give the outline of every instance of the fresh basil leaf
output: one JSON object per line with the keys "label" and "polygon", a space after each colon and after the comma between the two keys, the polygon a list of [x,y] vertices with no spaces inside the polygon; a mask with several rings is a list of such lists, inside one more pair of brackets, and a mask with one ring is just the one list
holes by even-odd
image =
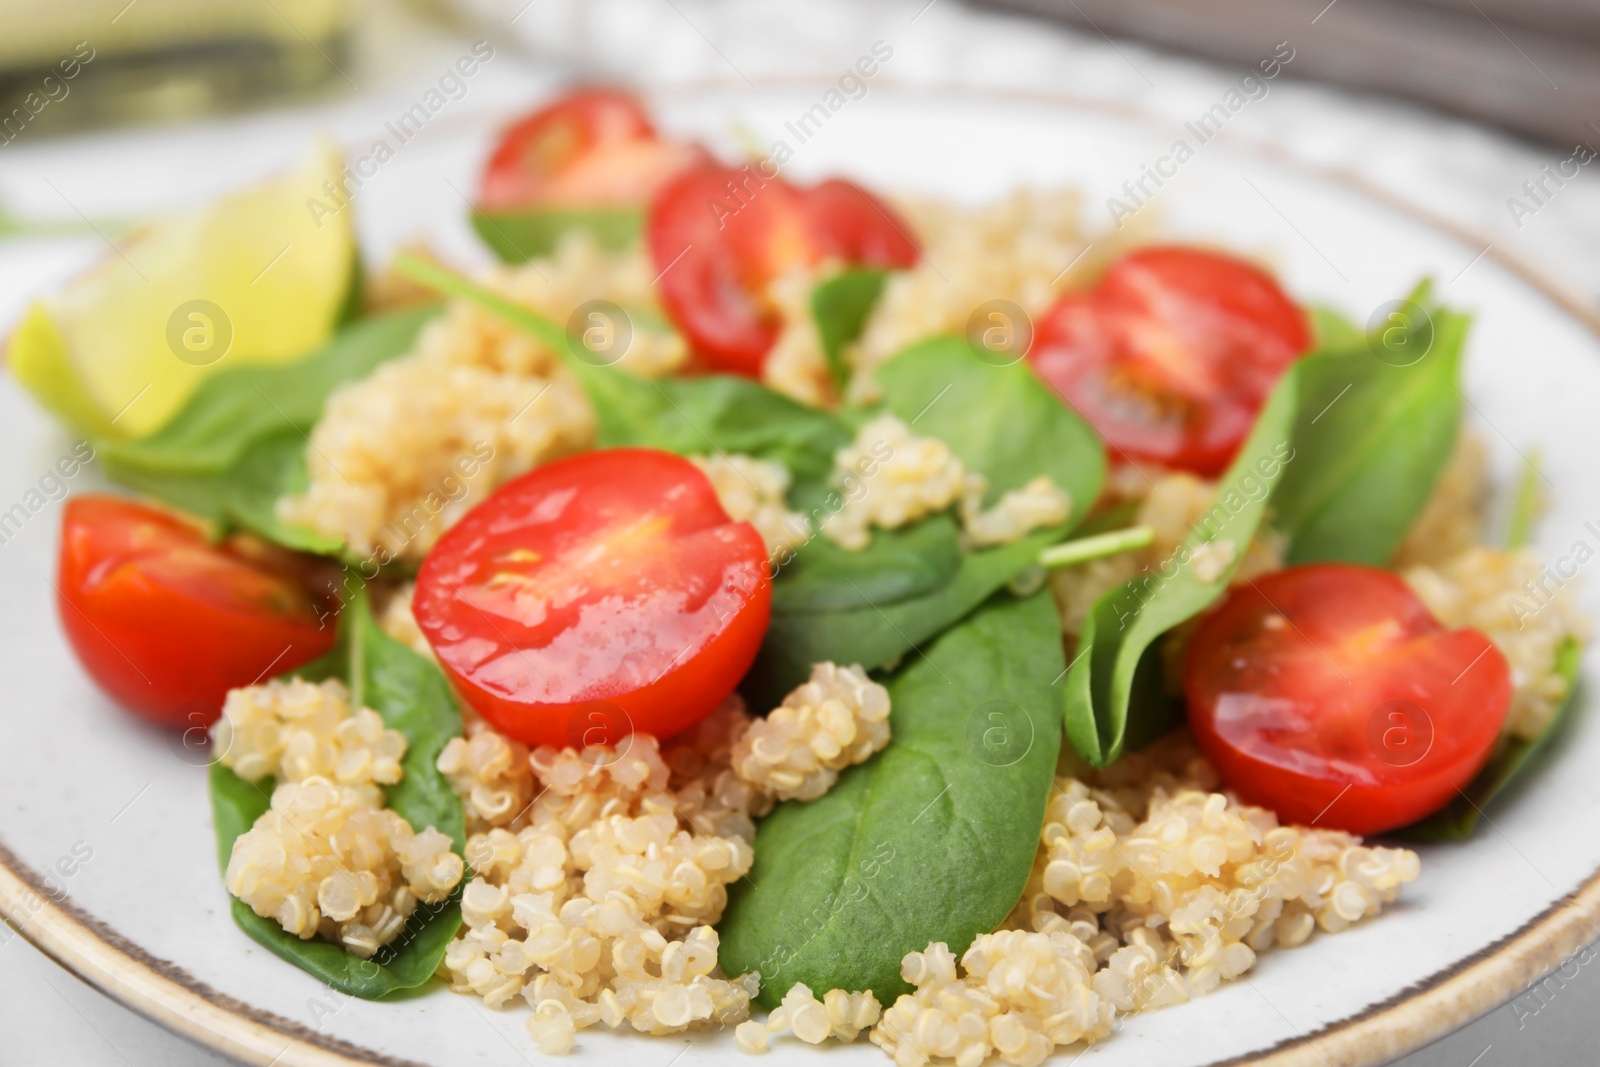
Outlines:
{"label": "fresh basil leaf", "polygon": [[1297,456],[1274,495],[1275,526],[1290,536],[1289,564],[1338,561],[1380,566],[1387,563],[1427,502],[1448,460],[1458,434],[1462,401],[1459,386],[1460,361],[1469,318],[1445,308],[1428,308],[1428,319],[1411,323],[1406,336],[1392,342],[1402,354],[1432,344],[1417,362],[1397,367],[1379,356],[1388,351],[1378,339],[1353,351],[1311,354],[1299,362],[1302,397],[1293,437]]}
{"label": "fresh basil leaf", "polygon": [[899,975],[903,955],[942,940],[960,955],[976,935],[992,931],[1016,905],[1031,869],[1059,748],[1059,727],[1050,686],[1064,666],[1057,616],[1047,593],[1025,599],[997,598],[939,638],[926,653],[890,678],[892,742],[872,760],[844,772],[835,786],[815,802],[785,801],[758,827],[752,876],[734,885],[720,929],[722,967],[727,974],[761,972],[761,1002],[773,1008],[795,981],[820,989],[872,990],[884,1005],[909,989]]}
{"label": "fresh basil leaf", "polygon": [[219,473],[231,468],[257,439],[291,428],[309,432],[321,416],[326,397],[341,383],[363,378],[383,362],[410,351],[423,324],[438,312],[436,307],[409,309],[360,321],[336,334],[320,351],[290,364],[226,368],[205,379],[173,420],[156,433],[136,440],[99,442],[96,447],[101,458],[121,471]]}
{"label": "fresh basil leaf", "polygon": [[[338,675],[351,687],[352,704],[373,708],[389,727],[406,734],[408,745],[402,782],[386,790],[388,805],[417,830],[433,827],[450,836],[458,852],[465,847],[464,817],[459,800],[434,765],[439,751],[461,728],[460,714],[444,678],[435,665],[381,633],[363,593],[357,593],[341,614],[340,645],[326,657],[290,673],[313,680]],[[365,961],[322,939],[302,940],[284,931],[275,920],[261,917],[236,897],[231,900],[233,918],[245,933],[268,950],[344,993],[370,1000],[423,985],[432,978],[461,923],[458,894],[436,905],[418,904],[399,939]],[[247,782],[218,761],[210,767],[210,789],[220,868],[225,872],[235,841],[269,809],[274,781]]]}
{"label": "fresh basil leaf", "polygon": [[813,289],[810,300],[811,314],[817,330],[822,349],[836,383],[843,387],[849,376],[849,368],[844,364],[843,347],[858,338],[887,281],[887,272],[878,268],[857,267],[844,270],[821,282]]}
{"label": "fresh basil leaf", "polygon": [[[1116,760],[1132,737],[1147,739],[1154,729],[1145,722],[1130,723],[1131,710],[1157,712],[1160,702],[1133,699],[1142,659],[1164,633],[1198,614],[1221,595],[1261,522],[1273,489],[1301,459],[1292,440],[1299,404],[1302,360],[1284,374],[1265,404],[1252,431],[1219,483],[1212,509],[1196,525],[1182,547],[1143,580],[1137,579],[1107,592],[1091,608],[1081,633],[1079,649],[1065,682],[1065,721],[1067,734],[1077,752],[1090,764],[1101,768]],[[1234,551],[1233,560],[1209,583],[1195,575],[1191,557],[1202,544],[1227,541]],[[1147,680],[1140,692],[1151,692]]]}
{"label": "fresh basil leaf", "polygon": [[610,250],[624,250],[639,239],[644,222],[644,208],[636,206],[578,209],[526,209],[506,211],[473,211],[471,221],[474,229],[494,254],[504,263],[521,264],[531,259],[547,257],[554,253],[563,235],[570,231],[587,231],[601,247]]}
{"label": "fresh basil leaf", "polygon": [[1436,842],[1466,839],[1473,834],[1486,808],[1511,784],[1528,770],[1570,716],[1576,701],[1583,648],[1578,640],[1568,637],[1557,651],[1555,670],[1567,683],[1567,695],[1551,722],[1539,736],[1531,740],[1509,739],[1502,742],[1485,766],[1467,787],[1442,809],[1426,819],[1397,832],[1399,836],[1416,841]]}

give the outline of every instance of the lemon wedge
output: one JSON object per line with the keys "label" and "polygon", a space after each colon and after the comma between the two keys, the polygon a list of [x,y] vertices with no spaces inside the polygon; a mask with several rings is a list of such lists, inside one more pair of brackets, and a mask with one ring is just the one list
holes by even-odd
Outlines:
{"label": "lemon wedge", "polygon": [[222,366],[289,362],[316,351],[338,324],[358,275],[351,211],[327,187],[339,188],[342,164],[338,151],[324,144],[293,172],[227,197],[199,211],[159,218],[117,241],[111,253],[54,297],[33,303],[10,338],[6,354],[12,373],[47,407],[86,434],[136,439],[157,429],[172,417],[209,373]]}

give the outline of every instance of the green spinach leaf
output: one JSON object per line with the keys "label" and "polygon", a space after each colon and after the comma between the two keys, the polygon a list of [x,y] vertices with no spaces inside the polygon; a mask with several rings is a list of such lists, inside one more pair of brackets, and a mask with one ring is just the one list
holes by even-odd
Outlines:
{"label": "green spinach leaf", "polygon": [[472,226],[496,257],[507,264],[520,264],[532,259],[546,257],[554,253],[563,235],[570,231],[586,231],[604,248],[611,250],[625,249],[639,239],[644,219],[644,208],[635,206],[579,209],[526,209],[506,211],[474,210],[471,217]]}
{"label": "green spinach leaf", "polygon": [[1561,729],[1577,699],[1578,675],[1582,657],[1582,646],[1576,639],[1568,638],[1557,651],[1556,672],[1568,682],[1567,696],[1551,722],[1539,736],[1531,740],[1507,739],[1501,743],[1486,765],[1458,796],[1442,809],[1426,819],[1398,832],[1399,836],[1418,841],[1435,842],[1467,839],[1472,835],[1483,815],[1484,809],[1516,779],[1529,769],[1537,757],[1547,749],[1551,740]]}
{"label": "green spinach leaf", "polygon": [[[940,338],[914,346],[885,364],[877,373],[886,408],[920,433],[945,441],[971,469],[989,477],[989,501],[1044,474],[1070,494],[1075,514],[1062,526],[1035,532],[1011,544],[960,555],[954,572],[940,586],[894,598],[841,571],[849,584],[795,605],[775,591],[773,616],[766,641],[741,689],[756,707],[770,706],[807,677],[812,663],[827,660],[875,668],[889,666],[963,617],[1036,561],[1041,549],[1061,539],[1094,502],[1105,474],[1105,453],[1097,434],[1022,365],[995,366],[960,338]],[[815,542],[797,552],[797,564],[816,548]],[[874,531],[873,541],[894,544],[882,531]]]}
{"label": "green spinach leaf", "polygon": [[988,478],[986,504],[1044,474],[1070,495],[1074,516],[1084,516],[1098,496],[1106,471],[1105,449],[1098,435],[1023,363],[996,364],[991,357],[974,349],[963,337],[942,337],[916,344],[884,364],[876,373],[885,408],[905,421],[916,433],[943,440],[971,469]]}
{"label": "green spinach leaf", "polygon": [[[386,790],[388,804],[417,830],[433,827],[449,835],[458,851],[464,848],[464,818],[460,802],[434,764],[440,750],[460,729],[460,713],[442,675],[434,665],[381,633],[363,595],[358,593],[341,615],[340,645],[332,654],[291,673],[314,680],[336,675],[346,678],[354,703],[373,708],[389,727],[405,733],[408,743],[402,782]],[[234,897],[231,911],[241,930],[270,951],[344,993],[370,1000],[423,985],[432,977],[460,924],[459,900],[455,896],[436,905],[419,904],[397,942],[365,961],[322,939],[300,940]],[[220,868],[225,871],[235,841],[270,807],[273,780],[248,783],[218,761],[210,767],[210,789]]]}
{"label": "green spinach leaf", "polygon": [[842,386],[848,381],[849,369],[844,363],[843,347],[857,339],[880,295],[888,276],[886,271],[877,268],[857,267],[844,270],[821,282],[812,291],[810,302],[811,311],[824,354],[836,383]]}
{"label": "green spinach leaf", "polygon": [[893,668],[912,652],[921,658],[920,647],[983,604],[990,596],[1035,563],[1040,552],[1062,536],[1059,529],[1033,533],[1011,544],[963,554],[951,579],[928,593],[888,603],[868,602],[865,606],[824,611],[779,611],[777,593],[766,639],[739,689],[755,709],[775,707],[789,691],[806,680],[814,663],[826,661],[876,668]]}
{"label": "green spinach leaf", "polygon": [[959,526],[949,514],[938,514],[897,530],[875,530],[870,545],[859,551],[847,551],[820,535],[812,537],[778,572],[773,589],[774,611],[781,613],[835,611],[890,604],[927,594],[946,585],[960,568],[962,556]]}
{"label": "green spinach leaf", "polygon": [[1322,352],[1359,349],[1365,346],[1366,334],[1339,310],[1323,306],[1314,306],[1307,309],[1312,328],[1313,350]]}
{"label": "green spinach leaf", "polygon": [[[1427,317],[1404,327],[1404,335],[1376,337],[1358,349],[1309,355],[1299,363],[1302,397],[1293,438],[1299,456],[1274,494],[1275,525],[1291,537],[1289,564],[1340,561],[1380,566],[1386,564],[1432,494],[1457,438],[1461,409],[1459,370],[1468,317],[1444,308],[1427,307]],[[1407,364],[1417,350],[1426,353]]]}
{"label": "green spinach leaf", "polygon": [[1050,687],[1064,666],[1056,614],[1047,593],[1024,599],[999,597],[941,636],[927,652],[889,679],[893,741],[881,754],[843,773],[836,785],[818,801],[782,803],[758,828],[752,877],[735,884],[720,930],[722,967],[729,974],[761,972],[761,1001],[771,1008],[797,980],[819,989],[871,990],[884,1005],[909,989],[899,975],[902,956],[940,940],[961,954],[976,935],[992,931],[1014,907],[1028,879],[1055,767],[1060,732]]}
{"label": "green spinach leaf", "polygon": [[[649,380],[614,367],[598,366],[572,351],[567,335],[553,322],[429,261],[405,255],[396,259],[396,270],[437,291],[474,302],[563,353],[597,413],[600,447],[651,447],[684,454],[743,454],[783,464],[794,478],[789,503],[807,514],[814,532],[828,509],[835,452],[854,436],[849,421],[798,403],[747,378],[725,375]],[[816,535],[778,571],[773,597],[780,610],[815,611],[887,603],[931,592],[949,582],[960,560],[959,534],[949,517],[941,516],[903,531],[878,534],[866,550],[848,554]],[[964,611],[988,594],[984,589]]]}
{"label": "green spinach leaf", "polygon": [[825,482],[832,469],[834,451],[848,443],[851,435],[844,425],[825,412],[806,407],[747,378],[725,375],[649,380],[616,368],[598,367],[575,358],[569,362],[596,410],[601,447],[635,446],[656,448],[683,454],[744,454],[781,463],[790,470],[797,484]]}
{"label": "green spinach leaf", "polygon": [[137,440],[98,442],[96,448],[107,473],[113,480],[225,527],[240,526],[287,547],[324,554],[336,553],[340,542],[282,522],[274,510],[279,495],[304,488],[306,436],[320,417],[326,398],[339,384],[364,377],[383,362],[410,351],[423,324],[438,311],[432,307],[402,311],[361,321],[342,330],[321,351],[293,364],[228,368],[205,380],[173,420],[154,434]]}
{"label": "green spinach leaf", "polygon": [[320,417],[327,397],[341,383],[362,378],[382,363],[412,349],[422,325],[438,312],[436,306],[404,310],[359,321],[336,334],[321,350],[291,364],[226,368],[206,379],[172,421],[151,436],[129,441],[107,441],[96,445],[101,457],[121,469],[169,472],[222,472],[233,466],[257,439],[292,428],[308,433]]}
{"label": "green spinach leaf", "polygon": [[465,849],[464,815],[460,799],[436,766],[438,756],[449,741],[462,733],[461,713],[450,686],[437,665],[385,634],[379,627],[363,595],[345,609],[343,625],[348,630],[348,673],[352,705],[375,710],[389,728],[400,731],[408,740],[401,782],[385,789],[388,806],[419,831],[430,826],[451,837],[458,854]]}
{"label": "green spinach leaf", "polygon": [[[1242,554],[1260,525],[1273,489],[1302,458],[1292,437],[1300,402],[1301,361],[1279,380],[1237,456],[1219,481],[1212,509],[1198,522],[1182,546],[1146,576],[1107,592],[1092,606],[1082,631],[1079,648],[1065,682],[1065,721],[1067,734],[1077,752],[1090,764],[1102,768],[1119,757],[1132,736],[1145,740],[1153,731],[1149,723],[1130,723],[1130,709],[1156,711],[1161,701],[1134,701],[1136,687],[1143,693],[1151,692],[1148,663],[1141,673],[1141,661],[1164,633],[1199,613],[1224,592]],[[1227,542],[1234,555],[1213,581],[1204,581],[1194,573],[1193,554],[1204,544]]]}
{"label": "green spinach leaf", "polygon": [[324,555],[334,555],[343,548],[344,542],[282,521],[276,511],[277,501],[284,496],[304,492],[309,482],[306,466],[307,439],[296,429],[267,436],[253,443],[223,479],[222,519],[243,527],[284,547]]}

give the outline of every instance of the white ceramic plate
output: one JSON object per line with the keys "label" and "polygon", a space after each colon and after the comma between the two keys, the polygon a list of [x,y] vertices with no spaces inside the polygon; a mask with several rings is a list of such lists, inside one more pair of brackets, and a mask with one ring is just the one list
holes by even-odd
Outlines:
{"label": "white ceramic plate", "polygon": [[[24,935],[99,987],[172,1028],[251,1062],[485,1064],[533,1061],[521,1010],[498,1012],[439,988],[389,1004],[347,1000],[256,946],[233,926],[216,866],[203,769],[171,739],[120,714],[81,675],[56,626],[51,579],[60,503],[47,501],[0,550],[0,690],[9,698],[0,725],[0,908]],[[1136,1018],[1091,1053],[1094,1064],[1178,1066],[1225,1063],[1379,1064],[1499,1004],[1593,936],[1600,907],[1600,837],[1577,831],[1600,800],[1600,720],[1580,713],[1533,788],[1518,791],[1469,844],[1424,848],[1423,877],[1385,917],[1295,951],[1267,954],[1249,978],[1181,1008]],[[1338,306],[1359,321],[1430,273],[1448,301],[1477,312],[1467,370],[1470,422],[1493,446],[1495,471],[1506,480],[1529,449],[1540,448],[1555,500],[1537,539],[1548,559],[1600,537],[1584,523],[1600,511],[1588,464],[1600,451],[1600,425],[1575,398],[1600,397],[1600,335],[1575,304],[1472,238],[1427,221],[1421,210],[1380,200],[1349,177],[1320,172],[1259,146],[1224,137],[1204,145],[1151,198],[1167,233],[1266,254],[1301,298]],[[787,173],[800,179],[843,171],[880,187],[981,202],[1023,184],[1081,186],[1087,225],[1110,225],[1106,198],[1169,152],[1180,130],[1139,115],[1062,100],[871,89],[801,145],[785,126],[819,101],[826,86],[675,90],[656,101],[663,125],[731,146],[734,124],[797,149]],[[402,151],[359,196],[364,242],[375,261],[420,230],[448,252],[477,255],[457,189],[470,189],[498,116],[467,115]],[[7,381],[0,383],[0,513],[23,501],[72,442]],[[586,1031],[571,1063],[744,1064],[725,1033],[662,1041]],[[115,214],[119,187],[163,190],[171,200],[213,194],[214,172],[178,152],[122,163],[116,180],[89,184]],[[0,278],[41,292],[97,251],[93,243],[0,247]],[[206,156],[286,166],[304,146],[287,140],[266,145],[224,132]],[[832,1063],[883,1064],[880,1051],[869,1045],[828,1052]],[[812,1063],[815,1051],[782,1043],[767,1063]],[[97,484],[93,470],[71,481],[75,493]],[[1600,597],[1588,592],[1581,602],[1600,618]]]}

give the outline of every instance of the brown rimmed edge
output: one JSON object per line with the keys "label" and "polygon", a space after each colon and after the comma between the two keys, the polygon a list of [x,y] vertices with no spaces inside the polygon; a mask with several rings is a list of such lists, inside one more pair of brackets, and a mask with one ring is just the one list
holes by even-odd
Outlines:
{"label": "brown rimmed edge", "polygon": [[[257,1067],[425,1067],[337,1039],[215,991],[176,965],[153,956],[68,901],[51,902],[39,877],[0,842],[0,918],[46,955],[96,989],[182,1037]],[[1449,967],[1352,1016],[1264,1049],[1213,1063],[1207,1067],[1377,1067],[1429,1043],[1507,1003],[1600,935],[1600,870],[1519,929]],[[1474,231],[1402,198],[1346,169],[1315,164],[1271,143],[1224,131],[1224,144],[1348,188],[1393,211],[1408,216],[1496,263],[1600,338],[1600,313],[1535,267]],[[1142,125],[1166,128],[1172,121],[1132,106],[1059,93],[960,85],[918,86],[888,82],[880,90],[908,94],[1031,104],[1117,115]],[[721,80],[653,87],[653,96],[686,95],[743,90],[743,86]],[[759,81],[757,91],[814,90],[820,84],[803,78]]]}

